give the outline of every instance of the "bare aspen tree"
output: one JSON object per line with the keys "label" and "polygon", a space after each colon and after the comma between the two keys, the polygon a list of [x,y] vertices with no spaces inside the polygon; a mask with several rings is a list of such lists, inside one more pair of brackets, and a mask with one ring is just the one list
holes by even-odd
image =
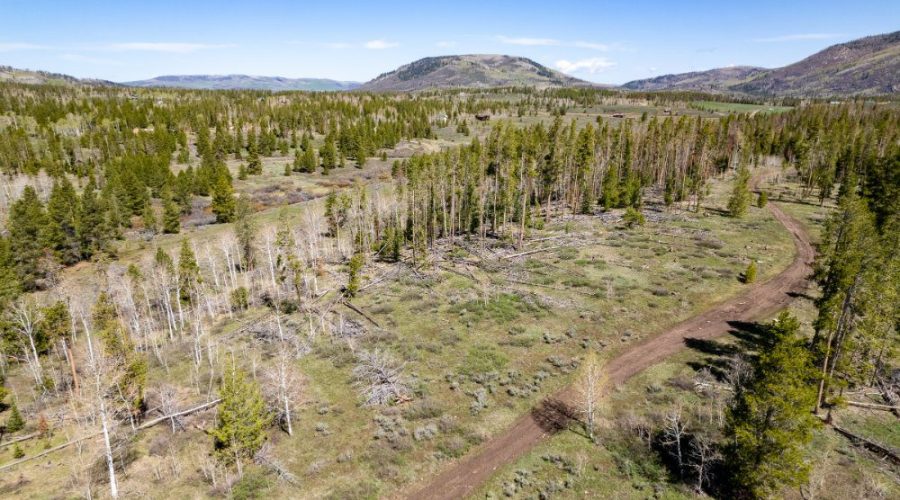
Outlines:
{"label": "bare aspen tree", "polygon": [[24,357],[37,386],[41,386],[43,382],[43,371],[36,345],[38,314],[36,307],[30,300],[25,299],[16,303],[11,310],[11,315],[13,330],[17,335],[21,348]]}
{"label": "bare aspen tree", "polygon": [[113,499],[118,498],[118,490],[113,453],[111,442],[111,423],[107,411],[105,396],[107,390],[103,382],[106,369],[106,364],[102,354],[102,350],[95,350],[90,328],[85,317],[82,312],[82,321],[85,332],[85,340],[87,344],[89,356],[89,368],[93,376],[93,390],[97,405],[96,409],[99,414],[109,477],[110,494]]}
{"label": "bare aspen tree", "polygon": [[679,476],[683,476],[684,464],[683,441],[687,433],[687,427],[682,415],[682,411],[681,407],[676,407],[671,410],[664,416],[663,437],[663,443],[669,446],[674,446],[676,459],[679,472]]}
{"label": "bare aspen tree", "polygon": [[601,409],[601,402],[604,390],[608,382],[608,378],[595,351],[589,350],[579,369],[579,373],[576,379],[575,386],[580,411],[584,417],[584,424],[590,438],[593,442],[595,435],[596,421]]}
{"label": "bare aspen tree", "polygon": [[697,435],[691,442],[689,454],[691,458],[690,467],[695,471],[697,478],[695,489],[698,493],[702,493],[704,485],[709,483],[709,472],[713,462],[719,458],[719,454],[713,441],[705,435]]}
{"label": "bare aspen tree", "polygon": [[271,410],[278,420],[282,422],[288,435],[293,435],[293,423],[292,423],[294,408],[301,396],[301,381],[293,364],[294,358],[288,351],[286,345],[282,345],[279,353],[275,358],[273,366],[264,372],[264,391]]}

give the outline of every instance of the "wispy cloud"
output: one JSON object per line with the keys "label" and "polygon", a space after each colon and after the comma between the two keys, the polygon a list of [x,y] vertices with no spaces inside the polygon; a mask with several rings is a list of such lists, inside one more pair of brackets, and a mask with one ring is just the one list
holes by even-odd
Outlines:
{"label": "wispy cloud", "polygon": [[529,46],[556,46],[562,44],[559,40],[548,38],[517,37],[509,37],[502,35],[498,35],[497,38],[501,43],[512,45]]}
{"label": "wispy cloud", "polygon": [[565,60],[558,60],[555,64],[556,68],[565,73],[585,72],[590,74],[594,74],[616,65],[616,63],[604,57],[597,57],[573,61]]}
{"label": "wispy cloud", "polygon": [[363,46],[367,49],[376,50],[381,50],[395,47],[399,46],[399,43],[383,40],[385,39],[378,39],[365,42]]}
{"label": "wispy cloud", "polygon": [[582,40],[576,41],[568,41],[551,38],[531,37],[511,37],[503,35],[497,35],[496,37],[502,44],[525,46],[560,46],[586,49],[606,52],[620,47],[618,44],[608,44]]}
{"label": "wispy cloud", "polygon": [[753,42],[762,43],[788,42],[793,41],[816,40],[822,40],[838,38],[843,36],[842,34],[830,33],[807,33],[803,34],[793,34],[769,37],[752,39]]}
{"label": "wispy cloud", "polygon": [[581,41],[577,41],[573,43],[574,47],[591,49],[605,52],[610,50],[611,46],[607,44],[590,42]]}
{"label": "wispy cloud", "polygon": [[442,48],[448,48],[455,47],[458,43],[454,41],[438,41],[436,44],[437,47]]}
{"label": "wispy cloud", "polygon": [[171,42],[128,42],[126,43],[114,43],[97,46],[97,49],[102,50],[121,52],[128,51],[163,52],[164,53],[176,53],[180,54],[191,53],[203,50],[211,50],[236,47],[234,44],[213,44],[193,43]]}
{"label": "wispy cloud", "polygon": [[0,52],[8,52],[28,50],[43,50],[51,48],[47,46],[29,43],[21,42],[0,42]]}
{"label": "wispy cloud", "polygon": [[60,55],[60,58],[67,61],[97,65],[107,65],[114,66],[121,65],[123,62],[114,60],[101,58],[97,58],[74,53],[67,53]]}

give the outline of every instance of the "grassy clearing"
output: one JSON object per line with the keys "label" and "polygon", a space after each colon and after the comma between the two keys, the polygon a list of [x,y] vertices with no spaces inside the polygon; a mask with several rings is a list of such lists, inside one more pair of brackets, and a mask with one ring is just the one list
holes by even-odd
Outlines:
{"label": "grassy clearing", "polygon": [[[473,498],[529,498],[543,493],[558,498],[612,497],[619,498],[681,498],[696,496],[689,481],[682,482],[667,466],[659,453],[628,434],[629,421],[658,422],[663,414],[675,407],[687,409],[694,415],[695,425],[707,425],[721,418],[722,404],[695,390],[693,382],[701,368],[722,366],[730,352],[753,350],[752,337],[738,331],[717,341],[699,344],[643,372],[615,391],[607,401],[598,445],[591,444],[578,429],[563,432],[548,439],[522,458],[498,471],[486,485],[474,494]],[[807,493],[822,498],[888,498],[900,495],[900,487],[895,470],[829,429],[822,426],[816,433],[810,451],[814,467]],[[896,448],[899,443],[895,416],[885,412],[849,407],[835,412],[835,419],[841,425],[867,438]],[[802,220],[816,235],[823,218],[823,208],[793,200],[782,200],[781,208]],[[790,309],[803,322],[805,334],[811,335],[811,323],[815,316],[815,308],[810,299],[798,299]],[[784,498],[801,498],[798,491],[783,491]]]}
{"label": "grassy clearing", "polygon": [[774,113],[780,113],[788,111],[794,108],[787,106],[774,106],[755,104],[726,102],[710,101],[697,101],[691,104],[700,109],[720,113],[749,113],[753,112]]}

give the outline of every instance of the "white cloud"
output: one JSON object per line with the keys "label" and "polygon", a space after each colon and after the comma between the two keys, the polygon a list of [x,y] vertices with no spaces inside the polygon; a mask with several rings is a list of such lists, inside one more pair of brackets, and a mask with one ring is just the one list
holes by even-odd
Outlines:
{"label": "white cloud", "polygon": [[376,39],[364,43],[364,46],[366,49],[379,50],[391,48],[399,46],[399,43],[387,41],[383,39]]}
{"label": "white cloud", "polygon": [[592,74],[599,72],[616,65],[616,63],[605,58],[601,57],[596,57],[573,61],[565,60],[560,60],[555,63],[556,68],[565,73],[586,72]]}
{"label": "white cloud", "polygon": [[203,50],[218,49],[236,47],[232,44],[209,44],[191,43],[169,42],[129,42],[127,43],[115,43],[98,46],[99,50],[118,51],[137,51],[156,52],[185,54]]}
{"label": "white cloud", "polygon": [[754,42],[766,43],[777,42],[801,41],[808,40],[822,40],[838,38],[844,35],[831,33],[807,33],[805,34],[795,34],[753,39]]}
{"label": "white cloud", "polygon": [[574,47],[591,49],[605,52],[610,50],[610,46],[606,44],[590,42],[582,41],[578,41],[573,44]]}
{"label": "white cloud", "polygon": [[517,37],[509,37],[501,35],[496,36],[501,42],[505,44],[527,46],[553,46],[560,45],[560,41],[555,39],[545,38]]}
{"label": "white cloud", "polygon": [[75,62],[98,65],[121,65],[122,63],[118,61],[107,59],[90,57],[79,54],[67,53],[60,55],[60,58],[67,61]]}
{"label": "white cloud", "polygon": [[454,41],[440,41],[436,43],[436,46],[440,48],[448,48],[455,47],[458,43]]}
{"label": "white cloud", "polygon": [[35,44],[19,42],[10,42],[6,43],[0,43],[0,52],[8,52],[24,50],[40,50],[47,49],[50,47]]}

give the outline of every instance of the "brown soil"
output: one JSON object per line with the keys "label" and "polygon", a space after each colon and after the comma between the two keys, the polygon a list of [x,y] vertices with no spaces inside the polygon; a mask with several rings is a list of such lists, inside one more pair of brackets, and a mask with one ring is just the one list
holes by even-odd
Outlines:
{"label": "brown soil", "polygon": [[[784,213],[775,203],[768,203],[769,210],[793,235],[797,253],[792,264],[777,276],[765,282],[749,286],[746,292],[678,324],[666,331],[627,349],[606,364],[611,384],[620,385],[636,374],[676,353],[684,347],[686,338],[709,339],[723,335],[734,328],[728,323],[736,321],[752,321],[771,315],[789,304],[793,299],[793,295],[804,291],[814,251],[799,221]],[[519,458],[556,430],[539,417],[547,412],[533,411],[517,419],[509,429],[485,442],[471,454],[451,466],[406,497],[414,499],[457,499],[467,496],[489,479],[498,468]],[[553,405],[560,406],[572,400],[571,387],[567,387],[549,399]]]}

